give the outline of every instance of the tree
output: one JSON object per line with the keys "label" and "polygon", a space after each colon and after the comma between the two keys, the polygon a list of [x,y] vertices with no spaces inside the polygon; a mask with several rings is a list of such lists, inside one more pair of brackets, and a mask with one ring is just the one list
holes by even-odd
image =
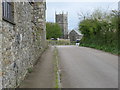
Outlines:
{"label": "tree", "polygon": [[62,33],[61,27],[56,23],[48,22],[46,24],[46,35],[47,39],[53,38],[57,38],[61,37]]}
{"label": "tree", "polygon": [[84,36],[83,37],[81,41],[81,44],[92,47],[96,47],[102,49],[104,49],[106,51],[114,52],[114,53],[118,51],[120,54],[120,50],[119,52],[118,47],[119,47],[120,49],[120,43],[119,46],[118,46],[118,39],[120,35],[119,36],[120,29],[119,31],[119,26],[118,24],[120,19],[119,19],[118,15],[118,11],[114,10],[108,13],[109,12],[104,12],[101,10],[95,10],[91,15],[83,19],[79,24],[79,29]]}

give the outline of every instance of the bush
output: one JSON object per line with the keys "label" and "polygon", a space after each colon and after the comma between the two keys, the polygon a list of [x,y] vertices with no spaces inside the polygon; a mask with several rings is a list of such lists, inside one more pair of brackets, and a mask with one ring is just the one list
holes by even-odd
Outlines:
{"label": "bush", "polygon": [[[80,22],[79,27],[79,29],[82,33],[84,35],[81,41],[81,44],[79,45],[84,46],[94,48],[101,50],[103,50],[107,52],[110,52],[115,54],[119,54],[120,50],[117,48],[120,48],[120,44],[118,47],[118,35],[119,35],[118,33],[120,32],[118,28],[117,29],[118,22],[118,18],[117,18],[118,16],[116,12],[118,11],[112,11],[111,13],[107,14],[101,11],[97,12],[99,11],[95,11],[91,16],[90,18],[90,16],[85,18],[84,20]],[[94,16],[96,15],[100,16],[99,15],[100,12],[101,16],[100,17]],[[112,23],[109,23],[110,22]]]}
{"label": "bush", "polygon": [[47,39],[56,38],[58,38],[62,36],[62,30],[60,26],[56,23],[47,22],[46,25],[46,35]]}

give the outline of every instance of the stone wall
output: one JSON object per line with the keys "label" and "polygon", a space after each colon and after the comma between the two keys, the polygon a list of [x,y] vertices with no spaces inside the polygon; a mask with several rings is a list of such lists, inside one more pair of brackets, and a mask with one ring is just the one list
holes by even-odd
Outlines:
{"label": "stone wall", "polygon": [[2,87],[2,63],[1,65],[2,57],[2,52],[1,54],[2,50],[2,6],[1,2],[2,4],[1,0],[0,1],[0,90]]}
{"label": "stone wall", "polygon": [[20,83],[24,78],[27,73],[29,68],[33,67],[34,64],[38,59],[44,50],[46,46],[46,37],[45,32],[46,34],[45,27],[45,3],[43,2],[37,2],[31,5],[29,2],[14,2],[14,21],[15,25],[3,20],[2,23],[2,66],[2,74],[3,72],[2,79],[2,88],[13,88],[19,86]]}

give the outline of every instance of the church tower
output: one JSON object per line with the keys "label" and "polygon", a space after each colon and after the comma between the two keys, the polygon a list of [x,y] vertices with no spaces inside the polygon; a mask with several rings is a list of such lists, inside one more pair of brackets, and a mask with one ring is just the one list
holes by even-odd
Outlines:
{"label": "church tower", "polygon": [[62,11],[62,14],[56,14],[55,12],[55,16],[56,24],[57,22],[60,26],[62,30],[62,34],[61,38],[66,39],[68,39],[68,13],[64,14]]}

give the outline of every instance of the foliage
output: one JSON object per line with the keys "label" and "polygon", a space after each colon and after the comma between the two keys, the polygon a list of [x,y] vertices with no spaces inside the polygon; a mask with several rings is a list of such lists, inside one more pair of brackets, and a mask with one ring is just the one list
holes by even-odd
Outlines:
{"label": "foliage", "polygon": [[62,31],[59,25],[56,23],[47,22],[46,25],[46,35],[47,39],[55,38],[59,38],[62,34]]}
{"label": "foliage", "polygon": [[103,12],[100,10],[95,10],[90,16],[81,21],[79,25],[79,29],[84,35],[81,41],[81,45],[89,47],[95,48],[109,52],[117,54],[120,54],[120,51],[118,49],[118,31],[119,33],[118,24],[118,19],[119,21],[118,15],[118,11],[114,11],[116,10],[110,12],[110,13]]}
{"label": "foliage", "polygon": [[31,67],[27,69],[28,71],[28,73],[32,73],[33,69],[32,67]]}

